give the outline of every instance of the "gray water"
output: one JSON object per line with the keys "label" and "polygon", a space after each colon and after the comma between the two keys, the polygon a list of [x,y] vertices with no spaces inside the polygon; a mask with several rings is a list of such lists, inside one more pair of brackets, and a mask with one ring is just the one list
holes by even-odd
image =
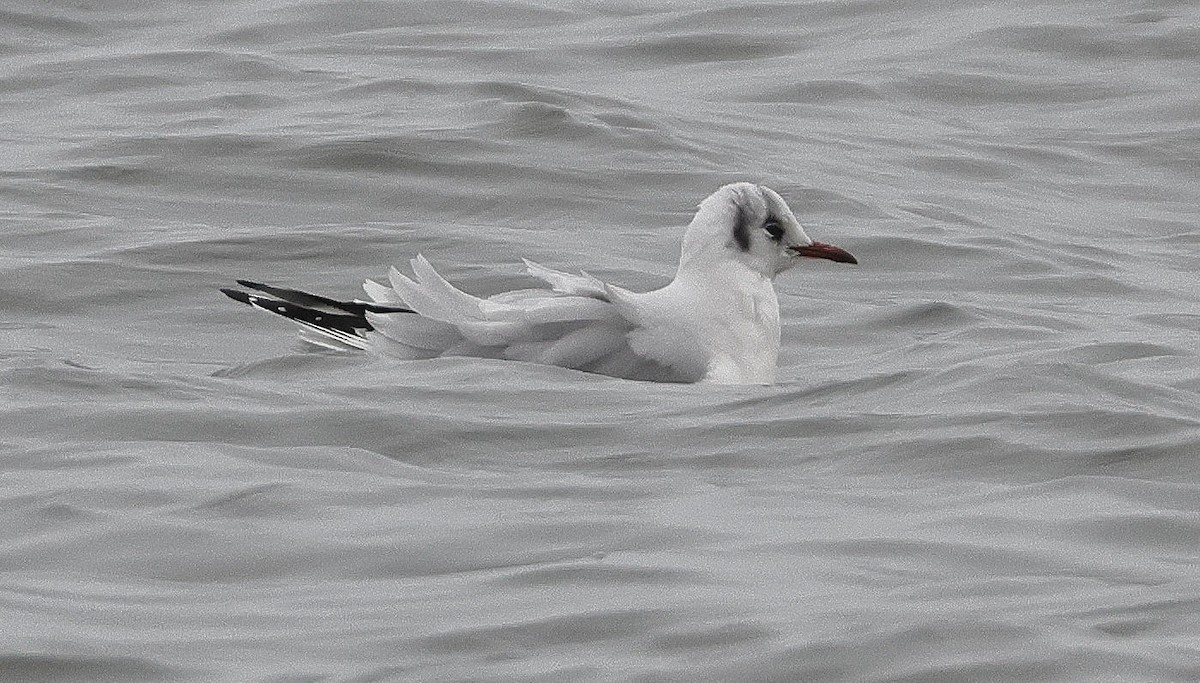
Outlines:
{"label": "gray water", "polygon": [[[957,2],[836,0],[781,4],[296,0],[12,2],[0,9],[0,463],[0,680],[630,680],[663,681],[1194,680],[1200,678],[1200,287],[1200,8],[1192,1]],[[682,228],[700,199],[730,180],[763,182],[785,195],[813,237],[848,248],[861,266],[809,262],[778,281],[785,328],[776,387],[673,386],[620,381],[553,368],[475,359],[393,362],[303,349],[289,324],[227,300],[216,289],[242,277],[353,298],[361,282],[422,252],[452,280],[480,296],[523,285],[520,256],[645,290],[672,275]]]}

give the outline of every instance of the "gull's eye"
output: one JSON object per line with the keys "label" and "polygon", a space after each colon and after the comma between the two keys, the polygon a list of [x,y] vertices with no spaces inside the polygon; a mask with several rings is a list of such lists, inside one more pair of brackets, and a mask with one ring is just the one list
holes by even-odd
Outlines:
{"label": "gull's eye", "polygon": [[783,238],[784,232],[784,228],[778,221],[773,218],[770,218],[764,223],[763,228],[774,241],[779,241]]}

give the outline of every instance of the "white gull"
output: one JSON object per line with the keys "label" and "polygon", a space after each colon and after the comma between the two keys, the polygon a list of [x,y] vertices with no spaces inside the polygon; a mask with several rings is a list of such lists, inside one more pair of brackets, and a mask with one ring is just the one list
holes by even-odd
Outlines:
{"label": "white gull", "polygon": [[411,261],[415,280],[391,268],[387,285],[368,280],[363,287],[371,300],[342,301],[245,280],[238,283],[261,294],[223,288],[231,298],[288,318],[302,327],[304,341],[337,350],[365,350],[393,358],[420,359],[446,356],[464,356],[519,360],[638,380],[740,384],[774,383],[780,342],[779,306],[772,279],[806,257],[858,263],[846,250],[810,239],[782,198],[770,188],[745,182],[725,185],[703,201],[684,235],[680,261],[674,280],[660,289],[639,294],[601,281],[585,273],[573,275],[524,260],[528,274],[548,284],[550,288],[514,290],[479,299],[451,285],[420,255]]}

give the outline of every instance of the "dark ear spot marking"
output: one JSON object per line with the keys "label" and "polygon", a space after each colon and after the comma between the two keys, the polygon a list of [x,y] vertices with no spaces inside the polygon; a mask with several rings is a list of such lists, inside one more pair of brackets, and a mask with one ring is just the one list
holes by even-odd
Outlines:
{"label": "dark ear spot marking", "polygon": [[750,232],[751,229],[749,217],[744,207],[739,203],[736,204],[737,214],[735,224],[733,228],[733,237],[739,249],[743,252],[749,252],[751,239]]}

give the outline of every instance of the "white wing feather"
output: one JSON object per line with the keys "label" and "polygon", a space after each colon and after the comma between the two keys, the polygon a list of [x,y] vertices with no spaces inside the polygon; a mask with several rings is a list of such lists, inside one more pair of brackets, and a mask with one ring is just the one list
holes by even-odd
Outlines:
{"label": "white wing feather", "polygon": [[522,259],[526,267],[527,273],[550,284],[553,290],[560,293],[600,299],[606,299],[606,284],[585,272],[577,275],[551,269],[526,259]]}
{"label": "white wing feather", "polygon": [[363,285],[363,289],[371,298],[372,302],[388,305],[403,305],[403,301],[399,296],[394,289],[371,280],[366,280]]}
{"label": "white wing feather", "polygon": [[411,261],[415,278],[410,278],[393,268],[389,272],[390,287],[369,280],[363,287],[374,302],[410,307],[415,313],[367,313],[367,318],[376,331],[369,336],[372,348],[385,355],[413,358],[462,355],[512,359],[559,366],[636,379],[677,380],[668,368],[638,355],[630,345],[629,334],[637,324],[628,318],[626,301],[613,301],[613,293],[626,294],[587,274],[575,275],[550,269],[530,261],[524,261],[529,274],[549,284],[551,289],[530,289],[505,292],[486,299],[473,296],[449,284],[423,256],[419,256]]}

